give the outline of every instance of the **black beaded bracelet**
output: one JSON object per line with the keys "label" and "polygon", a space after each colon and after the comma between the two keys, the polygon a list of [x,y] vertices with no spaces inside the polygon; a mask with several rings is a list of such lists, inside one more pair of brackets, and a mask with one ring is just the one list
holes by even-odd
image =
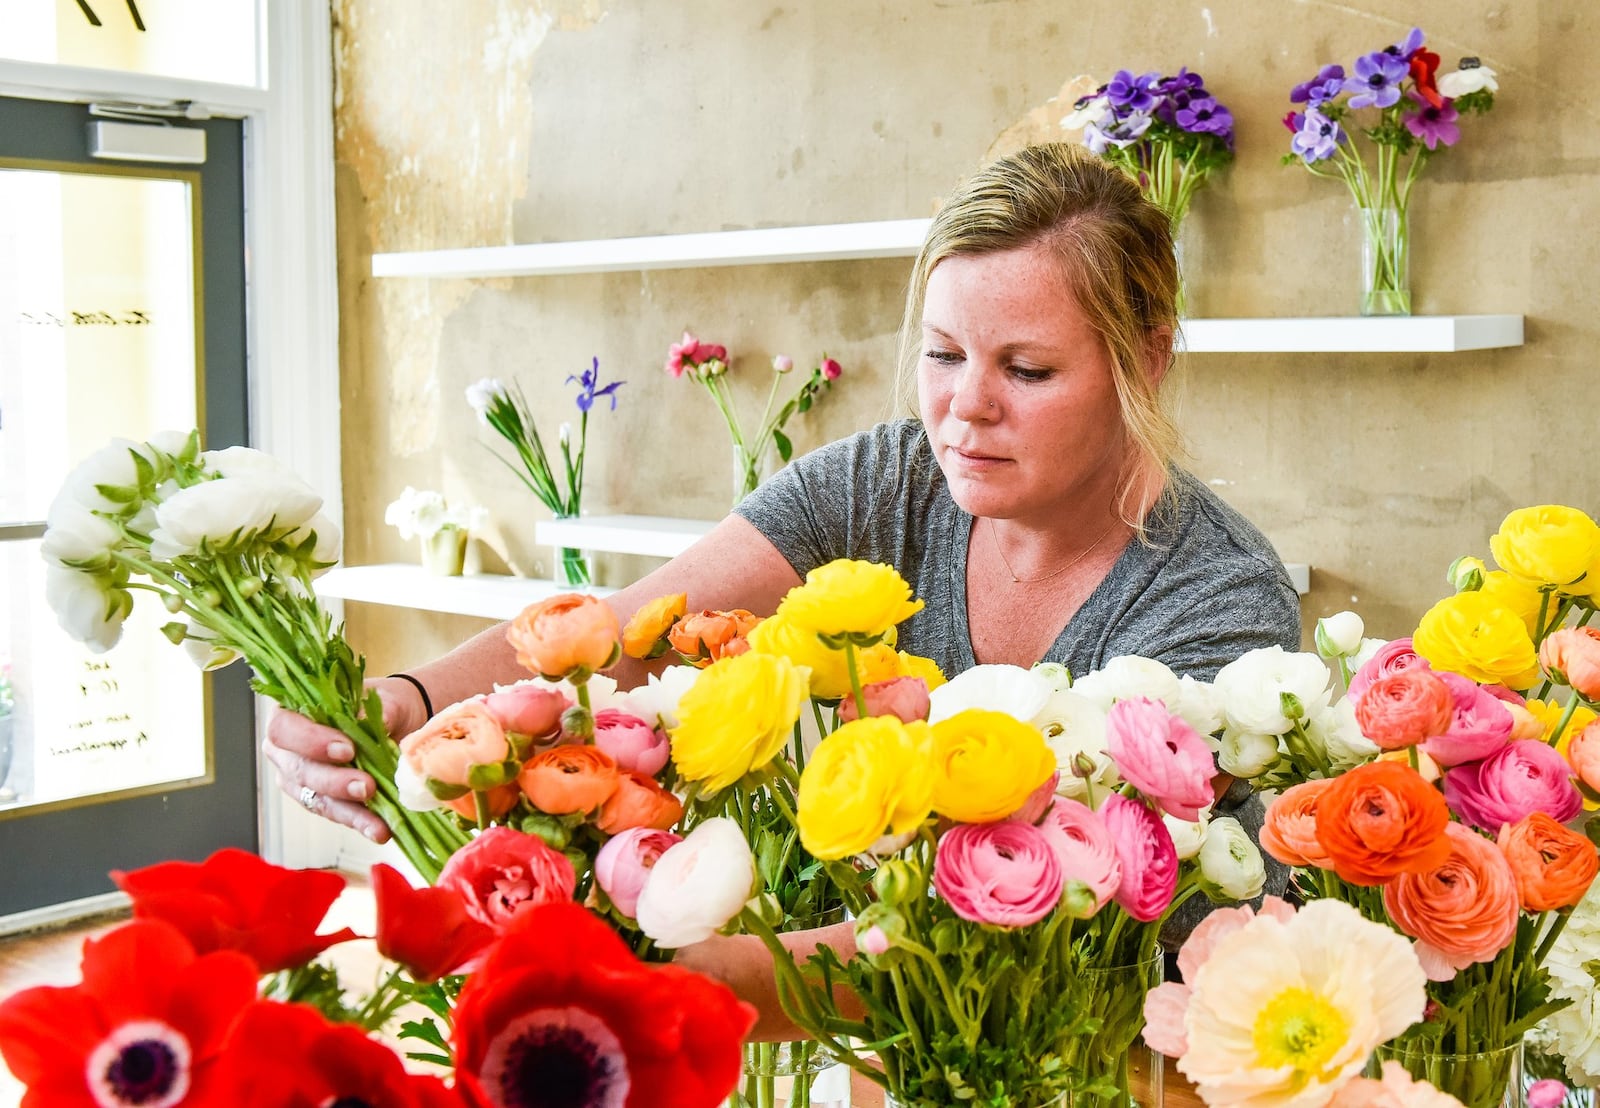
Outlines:
{"label": "black beaded bracelet", "polygon": [[421,698],[427,718],[431,719],[434,714],[431,698],[423,684],[415,677],[407,673],[393,673],[386,676],[403,680],[414,686]]}

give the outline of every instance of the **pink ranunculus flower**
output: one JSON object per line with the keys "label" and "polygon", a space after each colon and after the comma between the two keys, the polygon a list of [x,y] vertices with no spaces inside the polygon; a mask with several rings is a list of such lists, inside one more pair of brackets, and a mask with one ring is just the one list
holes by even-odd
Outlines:
{"label": "pink ranunculus flower", "polygon": [[[894,716],[906,723],[928,719],[930,712],[930,695],[926,681],[919,677],[904,676],[872,683],[863,687],[862,693],[868,716]],[[847,695],[839,704],[839,718],[841,722],[849,722],[859,718],[854,698]]]}
{"label": "pink ranunculus flower", "polygon": [[481,833],[449,857],[436,882],[438,887],[453,889],[465,900],[468,914],[495,929],[497,933],[503,932],[524,906],[572,900],[577,879],[571,862],[536,836],[500,824]]}
{"label": "pink ranunculus flower", "polygon": [[1382,646],[1351,678],[1346,695],[1351,702],[1359,702],[1372,682],[1382,677],[1415,667],[1430,668],[1428,662],[1415,652],[1412,637],[1403,637],[1391,641]]}
{"label": "pink ranunculus flower", "polygon": [[1491,834],[1498,834],[1500,826],[1516,823],[1532,812],[1541,811],[1563,824],[1582,810],[1582,795],[1571,779],[1572,769],[1559,752],[1537,739],[1513,741],[1482,761],[1457,766],[1445,772],[1443,793],[1450,808],[1465,822]]}
{"label": "pink ranunculus flower", "polygon": [[604,709],[594,714],[594,745],[613,759],[621,769],[652,777],[664,767],[670,755],[670,744],[665,734],[641,718],[620,709]]}
{"label": "pink ranunculus flower", "polygon": [[1142,803],[1113,793],[1098,811],[1113,839],[1122,871],[1120,884],[1114,898],[1132,917],[1142,922],[1153,922],[1170,905],[1176,889],[1179,867],[1176,849],[1166,825],[1156,812]]}
{"label": "pink ranunculus flower", "polygon": [[1017,811],[1007,818],[1037,825],[1050,807],[1060,780],[1060,771],[1057,770],[1033,792]]}
{"label": "pink ranunculus flower", "polygon": [[1080,802],[1059,796],[1053,801],[1039,825],[1055,851],[1061,867],[1064,882],[1080,881],[1094,893],[1097,910],[1105,905],[1121,886],[1122,868],[1115,842],[1106,826],[1095,812]]}
{"label": "pink ranunculus flower", "polygon": [[1063,891],[1062,872],[1055,853],[1043,831],[1029,824],[1010,820],[993,823],[956,825],[938,839],[932,886],[960,917],[974,922],[1008,928],[1020,928],[1040,921],[1057,906]]}
{"label": "pink ranunculus flower", "polygon": [[483,703],[485,708],[506,731],[538,738],[551,737],[559,731],[562,713],[572,704],[571,700],[554,687],[531,681],[510,686],[485,697]]}
{"label": "pink ranunculus flower", "polygon": [[639,896],[651,870],[661,855],[671,846],[682,841],[682,837],[672,832],[640,827],[624,831],[608,840],[597,853],[594,864],[595,879],[612,903],[624,916],[635,917]]}
{"label": "pink ranunculus flower", "polygon": [[1440,672],[1435,675],[1448,686],[1454,703],[1450,726],[1444,734],[1431,737],[1422,743],[1422,751],[1443,768],[1481,760],[1501,749],[1511,740],[1513,718],[1504,701],[1469,679],[1454,673]]}
{"label": "pink ranunculus flower", "polygon": [[1214,801],[1211,779],[1215,771],[1210,749],[1199,735],[1182,719],[1171,714],[1163,703],[1142,696],[1117,701],[1107,713],[1106,723],[1107,749],[1124,780],[1154,801],[1167,813],[1190,823],[1199,819],[1201,810]]}

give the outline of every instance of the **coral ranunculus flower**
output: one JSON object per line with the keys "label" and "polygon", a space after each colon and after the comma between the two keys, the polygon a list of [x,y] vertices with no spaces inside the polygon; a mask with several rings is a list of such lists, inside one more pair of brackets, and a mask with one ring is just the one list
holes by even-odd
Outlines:
{"label": "coral ranunculus flower", "polygon": [[932,726],[934,765],[933,810],[958,822],[991,822],[1012,815],[1057,769],[1055,756],[1038,729],[1002,712],[968,708]]}
{"label": "coral ranunculus flower", "polygon": [[552,1089],[562,1089],[565,1103],[633,1108],[698,1108],[723,1103],[742,1073],[742,1038],[755,1021],[755,1011],[720,983],[672,965],[646,965],[637,961],[611,928],[577,905],[549,905],[530,911],[511,928],[460,993],[454,1017],[457,1091],[472,1108],[526,1108],[549,1103]]}
{"label": "coral ranunculus flower", "polygon": [[1457,822],[1447,825],[1444,838],[1451,852],[1442,864],[1425,872],[1401,874],[1383,889],[1384,911],[1401,931],[1418,939],[1416,954],[1431,980],[1448,980],[1470,964],[1490,961],[1515,939],[1519,912],[1516,882],[1510,863],[1494,843]]}
{"label": "coral ranunculus flower", "polygon": [[621,639],[623,653],[636,659],[649,659],[660,656],[668,646],[663,642],[674,623],[686,613],[687,597],[686,593],[676,593],[656,598],[641,606],[630,618],[622,630]]}
{"label": "coral ranunculus flower", "polygon": [[533,807],[551,816],[595,811],[616,791],[620,774],[615,760],[595,746],[562,745],[537,753],[524,764],[516,780]]}
{"label": "coral ranunculus flower", "polygon": [[1356,767],[1334,778],[1316,801],[1316,836],[1336,873],[1345,880],[1363,886],[1383,885],[1399,874],[1432,871],[1450,857],[1451,845],[1443,834],[1449,821],[1449,809],[1440,793],[1408,766],[1383,760]]}
{"label": "coral ranunculus flower", "polygon": [[44,986],[26,989],[0,1001],[0,1057],[28,1091],[20,1103],[26,1108],[173,1105],[217,1106],[243,1103],[232,1095],[220,1070],[223,1040],[238,1013],[254,999],[259,972],[250,959],[234,950],[198,955],[180,931],[158,919],[132,921],[84,944],[81,984],[68,987]]}
{"label": "coral ranunculus flower", "polygon": [[804,584],[791,589],[779,606],[778,614],[813,632],[831,635],[851,634],[864,637],[885,636],[900,623],[922,609],[923,601],[912,598],[910,586],[892,566],[849,559],[838,559],[809,571]]}
{"label": "coral ranunculus flower", "polygon": [[1586,626],[1560,629],[1551,633],[1540,646],[1538,657],[1541,665],[1556,680],[1570,686],[1591,701],[1600,699],[1600,629]]}
{"label": "coral ranunculus flower", "polygon": [[1370,685],[1355,707],[1355,717],[1363,735],[1384,750],[1389,751],[1417,745],[1431,737],[1444,734],[1453,719],[1454,702],[1450,688],[1432,671],[1418,667],[1380,678]]}
{"label": "coral ranunculus flower", "polygon": [[1332,779],[1318,779],[1294,785],[1275,798],[1267,808],[1260,834],[1260,846],[1273,858],[1286,865],[1330,869],[1332,863],[1316,836],[1318,800],[1332,783]]}
{"label": "coral ranunculus flower", "polygon": [[404,966],[415,981],[427,983],[461,971],[495,938],[493,930],[470,915],[458,891],[436,887],[414,888],[399,872],[381,862],[370,869],[377,916],[376,948],[383,956]]}
{"label": "coral ranunculus flower", "polygon": [[1424,614],[1413,636],[1414,649],[1436,669],[1457,673],[1481,684],[1500,684],[1512,689],[1527,689],[1538,677],[1537,657],[1527,626],[1516,613],[1482,591],[1459,593],[1440,600]]}
{"label": "coral ranunculus flower", "polygon": [[727,788],[744,775],[767,765],[790,737],[807,694],[807,672],[780,655],[753,652],[724,658],[707,668],[681,698],[678,705],[679,724],[670,733],[673,760],[683,780],[704,782],[709,793]]}
{"label": "coral ranunculus flower", "polygon": [[572,901],[577,880],[571,861],[536,836],[500,824],[481,833],[449,857],[437,880],[437,887],[454,891],[464,902],[468,915],[501,933],[524,911],[543,904]]}
{"label": "coral ranunculus flower", "polygon": [[450,705],[437,713],[421,728],[400,741],[400,754],[417,778],[457,787],[468,787],[472,768],[476,766],[498,765],[511,756],[511,747],[504,728],[481,697]]}
{"label": "coral ranunculus flower", "polygon": [[601,807],[595,822],[601,832],[612,835],[635,828],[666,830],[674,826],[683,815],[683,804],[675,795],[664,788],[654,778],[635,772],[626,772],[619,775],[616,789]]}
{"label": "coral ranunculus flower", "polygon": [[802,844],[816,859],[835,860],[862,853],[886,835],[900,836],[917,828],[930,815],[933,786],[931,730],[922,723],[905,724],[893,716],[874,716],[844,724],[818,744],[802,773],[797,798],[797,820]]}
{"label": "coral ranunculus flower", "polygon": [[277,866],[241,849],[223,848],[201,863],[167,861],[128,872],[112,871],[111,878],[132,900],[135,919],[162,919],[182,932],[199,955],[221,950],[242,951],[265,973],[300,966],[331,946],[357,937],[348,927],[330,934],[317,934],[317,928],[347,883],[341,875],[330,871],[298,870]]}
{"label": "coral ranunculus flower", "polygon": [[516,652],[519,664],[537,674],[553,680],[585,676],[612,665],[620,654],[620,627],[614,612],[604,601],[585,593],[563,593],[528,606],[516,618],[506,632],[507,640]]}
{"label": "coral ranunculus flower", "polygon": [[683,618],[673,625],[667,635],[670,646],[687,662],[703,667],[727,654],[740,653],[745,640],[761,619],[745,609],[733,609],[728,611],[705,610]]}
{"label": "coral ranunculus flower", "polygon": [[[1515,510],[1506,516],[1497,533],[1490,538],[1490,550],[1500,567],[1533,587],[1552,586],[1586,595],[1594,585],[1584,577],[1600,557],[1600,528],[1588,515],[1574,508],[1556,505],[1541,505]],[[1565,588],[1576,583],[1582,586],[1575,590]]]}
{"label": "coral ranunculus flower", "polygon": [[1567,828],[1543,812],[1534,812],[1515,824],[1502,826],[1497,843],[1505,855],[1515,877],[1519,903],[1524,910],[1538,912],[1572,907],[1581,901],[1600,869],[1600,858],[1594,845],[1585,836]]}

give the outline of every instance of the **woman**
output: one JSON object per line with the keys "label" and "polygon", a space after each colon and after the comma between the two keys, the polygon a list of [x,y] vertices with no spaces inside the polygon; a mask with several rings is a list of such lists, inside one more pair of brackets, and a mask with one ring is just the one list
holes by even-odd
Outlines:
{"label": "woman", "polygon": [[[813,567],[843,556],[893,563],[927,604],[901,628],[900,644],[953,674],[978,663],[1057,661],[1082,674],[1121,654],[1142,654],[1203,680],[1249,649],[1277,644],[1299,648],[1298,599],[1270,543],[1173,460],[1179,435],[1159,400],[1172,360],[1177,275],[1167,219],[1124,175],[1074,145],[1032,147],[987,166],[954,194],[935,217],[914,269],[901,337],[901,385],[914,381],[921,420],[887,423],[802,457],[771,479],[689,551],[609,600],[622,620],[657,595],[686,591],[691,609],[740,607],[764,614]],[[382,840],[388,831],[360,802],[373,793],[369,777],[345,765],[354,753],[339,734],[282,711],[270,723],[268,749],[286,789],[321,814]],[[406,677],[377,681],[391,733],[404,735],[425,722],[424,697],[442,706],[525,676],[498,626]],[[764,950],[736,945],[687,955],[756,993],[772,989]],[[643,679],[642,668],[627,660],[614,674],[626,686]],[[1243,785],[1221,801],[1230,808],[1249,795]]]}

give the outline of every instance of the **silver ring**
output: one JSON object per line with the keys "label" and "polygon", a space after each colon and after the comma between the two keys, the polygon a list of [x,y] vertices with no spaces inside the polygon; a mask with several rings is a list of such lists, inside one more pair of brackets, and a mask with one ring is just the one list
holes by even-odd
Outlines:
{"label": "silver ring", "polygon": [[318,799],[318,794],[308,786],[302,786],[298,794],[298,799],[301,806],[310,812],[315,812]]}

